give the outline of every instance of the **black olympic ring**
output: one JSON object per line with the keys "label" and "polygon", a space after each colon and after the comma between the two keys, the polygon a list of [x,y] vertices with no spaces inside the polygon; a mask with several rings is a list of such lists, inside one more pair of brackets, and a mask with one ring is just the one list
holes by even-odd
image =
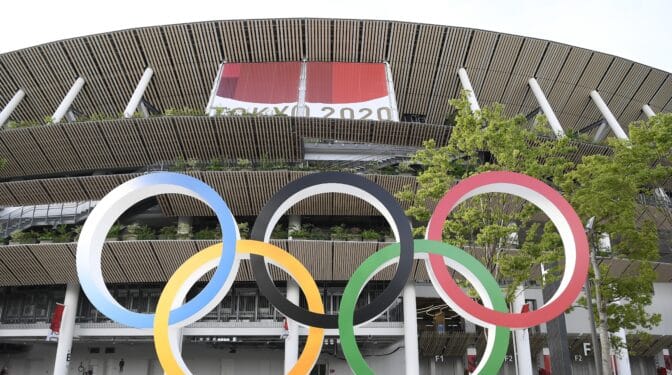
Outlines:
{"label": "black olympic ring", "polygon": [[[391,194],[375,183],[363,177],[347,173],[333,172],[323,172],[308,175],[291,182],[276,193],[262,209],[252,229],[250,238],[254,240],[265,241],[269,225],[275,225],[279,218],[289,207],[278,213],[278,209],[290,198],[306,189],[326,184],[340,184],[355,187],[371,195],[386,207],[398,231],[400,247],[400,256],[395,275],[382,293],[378,296],[368,305],[356,310],[354,314],[354,325],[360,324],[373,319],[386,310],[399,296],[411,275],[414,256],[413,240],[410,222],[403,210]],[[251,254],[250,258],[253,274],[261,292],[271,303],[278,310],[288,318],[300,323],[315,327],[334,329],[338,328],[338,315],[314,313],[296,305],[287,299],[276,287],[269,273],[263,256]]]}

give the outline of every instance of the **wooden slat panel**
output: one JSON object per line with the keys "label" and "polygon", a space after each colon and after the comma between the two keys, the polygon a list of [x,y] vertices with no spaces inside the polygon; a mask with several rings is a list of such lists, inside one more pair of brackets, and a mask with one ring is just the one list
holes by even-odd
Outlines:
{"label": "wooden slat panel", "polygon": [[179,90],[181,95],[180,99],[176,104],[182,106],[186,106],[190,108],[204,108],[209,98],[209,91],[212,86],[211,83],[206,84],[201,78],[199,67],[201,65],[200,60],[199,51],[193,46],[190,28],[189,24],[179,24],[181,25],[163,26],[164,35],[167,45],[167,52],[172,63],[176,81],[180,85]]}
{"label": "wooden slat panel", "polygon": [[237,20],[233,21],[223,21],[219,22],[220,34],[222,40],[224,53],[224,60],[228,62],[245,62],[249,61],[249,57],[246,44],[246,37],[244,29],[245,27],[245,21]]}
{"label": "wooden slat panel", "polygon": [[144,144],[133,120],[127,121],[109,121],[97,122],[98,127],[103,134],[110,148],[116,150],[115,157],[117,167],[134,167],[147,166],[151,163]]}
{"label": "wooden slat panel", "polygon": [[315,280],[332,280],[332,243],[324,241],[310,241],[294,240],[292,241],[287,241],[287,245],[289,252],[301,262],[311,274]]}
{"label": "wooden slat panel", "polygon": [[246,172],[226,171],[228,172],[201,172],[202,180],[213,187],[222,197],[234,214],[242,216],[257,215],[259,211],[256,211],[252,208],[249,196],[246,191],[247,182],[246,181]]}
{"label": "wooden slat panel", "polygon": [[68,245],[64,244],[37,244],[28,246],[31,252],[40,263],[47,273],[56,284],[65,284],[79,281],[76,273],[75,258]]}
{"label": "wooden slat panel", "polygon": [[308,61],[331,61],[332,57],[331,32],[331,25],[333,21],[328,19],[305,19],[305,33],[306,57]]}
{"label": "wooden slat panel", "polygon": [[413,64],[412,70],[407,90],[406,111],[416,114],[425,114],[428,112],[429,100],[438,66],[440,49],[436,47],[441,45],[445,31],[444,27],[428,25],[421,25],[419,29],[418,38]]}
{"label": "wooden slat panel", "polygon": [[150,242],[158,259],[161,270],[165,273],[167,279],[190,257],[196,253],[197,249],[193,241],[165,240],[156,240]]}
{"label": "wooden slat panel", "polygon": [[27,205],[38,204],[51,201],[50,196],[42,185],[38,182],[36,183],[27,179],[27,181],[12,181],[5,183],[5,185],[22,205]]}
{"label": "wooden slat panel", "polygon": [[22,169],[29,174],[44,174],[54,172],[53,168],[40,149],[31,134],[30,129],[25,128],[11,131],[0,132],[0,137],[8,149],[20,164]]}
{"label": "wooden slat panel", "polygon": [[362,22],[362,40],[360,62],[380,62],[386,59],[385,53],[387,36],[388,31],[392,24],[384,21],[377,21],[367,20]]}
{"label": "wooden slat panel", "polygon": [[129,282],[157,282],[165,280],[166,276],[157,262],[157,258],[150,244],[150,241],[136,241],[130,242],[122,241],[108,242],[108,247],[116,258],[127,277]]}
{"label": "wooden slat panel", "polygon": [[102,133],[99,128],[88,123],[67,124],[63,128],[67,136],[76,147],[84,168],[93,170],[113,167],[116,163],[112,153]]}
{"label": "wooden slat panel", "polygon": [[[153,68],[155,72],[152,78],[151,85],[156,91],[161,98],[161,102],[164,108],[180,108],[186,105],[189,106],[184,99],[181,86],[184,77],[179,77],[174,67],[174,63],[168,51],[168,43],[165,39],[165,31],[163,27],[157,27],[153,28],[136,29],[137,40],[142,49],[147,60],[147,64]],[[186,88],[187,83],[186,80],[184,83]]]}
{"label": "wooden slat panel", "polygon": [[19,205],[19,201],[13,196],[10,190],[7,186],[6,184],[0,184],[0,206],[10,206]]}
{"label": "wooden slat panel", "polygon": [[371,242],[345,242],[337,241],[333,243],[333,280],[348,280],[363,261],[375,252],[378,247],[377,243]]}
{"label": "wooden slat panel", "polygon": [[119,185],[121,182],[117,175],[107,175],[105,176],[86,176],[79,178],[81,184],[88,197],[89,200],[100,200],[110,191]]}
{"label": "wooden slat panel", "polygon": [[0,249],[0,259],[5,265],[11,269],[12,274],[16,276],[21,285],[43,285],[54,284],[54,280],[49,275],[31,252],[27,246],[23,245],[14,245],[10,246],[5,246]]}
{"label": "wooden slat panel", "polygon": [[48,193],[50,198],[50,202],[41,202],[39,203],[75,202],[88,200],[87,194],[82,187],[77,178],[55,178],[53,179],[46,179],[35,181],[29,181],[33,183],[41,183],[42,185]]}
{"label": "wooden slat panel", "polygon": [[439,62],[439,67],[435,81],[434,89],[431,96],[428,113],[428,122],[442,124],[444,120],[453,110],[447,101],[458,96],[460,88],[457,73],[458,68],[462,66],[468,47],[471,31],[467,29],[448,27],[446,36],[442,50],[442,55]]}
{"label": "wooden slat panel", "polygon": [[252,62],[259,62],[274,61],[276,56],[276,52],[274,44],[275,36],[273,25],[274,21],[266,19],[267,20],[248,20],[248,26],[250,43],[252,58]]}
{"label": "wooden slat panel", "polygon": [[335,20],[333,27],[333,61],[354,62],[358,61],[358,48],[353,48],[359,44],[360,31],[358,27],[361,21],[355,20]]}
{"label": "wooden slat panel", "polygon": [[301,20],[295,19],[281,19],[273,21],[276,23],[276,34],[278,49],[278,57],[279,61],[299,61],[304,55],[302,48],[302,43]]}
{"label": "wooden slat panel", "polygon": [[168,117],[160,117],[162,118],[142,119],[136,119],[137,128],[146,148],[150,158],[150,162],[167,161],[173,161],[181,157],[185,158],[181,148],[181,144],[175,131],[172,118]]}
{"label": "wooden slat panel", "polygon": [[213,158],[221,158],[222,153],[219,146],[218,137],[212,123],[199,118],[176,118],[174,122],[177,134],[183,145],[186,158],[193,158],[204,161],[207,161]]}
{"label": "wooden slat panel", "polygon": [[390,64],[394,81],[397,102],[400,114],[408,112],[405,106],[406,98],[406,91],[412,60],[415,44],[415,36],[418,26],[413,24],[393,23],[391,28],[389,52],[388,60]]}
{"label": "wooden slat panel", "polygon": [[53,171],[71,171],[84,169],[84,166],[78,155],[76,150],[65,133],[62,125],[52,125],[39,128],[29,128],[30,133],[53,167]]}
{"label": "wooden slat panel", "polygon": [[26,174],[21,166],[18,161],[5,145],[4,140],[0,136],[0,157],[6,161],[5,166],[0,170],[0,174],[3,178],[16,176],[20,176]]}
{"label": "wooden slat panel", "polygon": [[20,281],[14,276],[10,270],[4,263],[2,260],[3,257],[2,250],[0,250],[0,286],[6,286],[21,285]]}

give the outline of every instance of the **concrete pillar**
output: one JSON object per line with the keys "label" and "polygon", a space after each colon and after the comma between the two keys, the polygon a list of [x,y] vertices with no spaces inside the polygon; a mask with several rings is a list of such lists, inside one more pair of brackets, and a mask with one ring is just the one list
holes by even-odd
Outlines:
{"label": "concrete pillar", "polygon": [[[148,86],[151,79],[154,73],[152,69],[148,67],[145,70],[125,109],[123,114],[125,118],[131,118],[134,114],[143,97],[145,91]],[[143,112],[144,117],[148,117],[145,109]]]}
{"label": "concrete pillar", "polygon": [[193,218],[186,216],[178,216],[177,233],[177,239],[187,239],[191,237],[192,230],[192,226]]}
{"label": "concrete pillar", "polygon": [[289,215],[288,218],[288,237],[291,238],[291,234],[293,229],[299,230],[301,227],[301,216],[299,215]]}
{"label": "concrete pillar", "polygon": [[[299,325],[294,321],[287,318],[288,330],[288,334],[285,340],[284,363],[284,374],[288,374],[297,361],[299,352]],[[287,285],[287,299],[293,303],[299,306],[300,295],[300,291],[298,286],[294,280],[288,280]]]}
{"label": "concrete pillar", "polygon": [[[529,333],[528,329],[513,329],[516,352],[516,358],[518,370],[518,375],[532,375],[533,373],[532,360],[529,337]],[[516,295],[512,304],[513,311],[517,313],[521,312],[525,304],[525,300],[523,287],[519,286],[516,291]]]}
{"label": "concrete pillar", "polygon": [[0,113],[0,127],[2,127],[7,121],[13,112],[20,103],[25,96],[25,92],[21,89],[19,89],[8,103],[3,109]]}
{"label": "concrete pillar", "polygon": [[417,319],[416,294],[414,282],[410,280],[403,289],[403,297],[402,301],[403,305],[404,332],[405,374],[408,375],[419,375],[419,359],[418,342]]}
{"label": "concrete pillar", "polygon": [[480,106],[477,100],[474,90],[472,86],[466,70],[463,67],[458,70],[458,75],[463,89],[467,91],[467,99],[469,102],[472,112],[478,111],[480,110]]}
{"label": "concrete pillar", "polygon": [[654,111],[652,109],[648,104],[644,104],[642,108],[642,110],[647,117],[648,118],[652,117],[656,115]]}
{"label": "concrete pillar", "polygon": [[61,325],[58,340],[53,375],[67,375],[69,372],[70,356],[74,333],[75,324],[80,288],[77,283],[67,284],[64,302],[64,309],[61,321]]}
{"label": "concrete pillar", "polygon": [[429,363],[429,375],[437,375],[436,362],[436,358],[430,358]]}
{"label": "concrete pillar", "polygon": [[617,138],[623,140],[629,139],[628,137],[607,105],[603,100],[600,95],[596,90],[592,90],[590,94],[591,98],[598,108],[607,122],[609,126],[614,133]]}
{"label": "concrete pillar", "polygon": [[81,77],[76,79],[76,80],[52,116],[52,122],[55,124],[59,123],[68,113],[76,97],[79,93],[85,84],[85,80]]}
{"label": "concrete pillar", "polygon": [[561,138],[565,136],[564,131],[557,118],[544,93],[540,86],[535,78],[529,78],[528,83],[543,112],[548,120],[549,124],[557,138]]}

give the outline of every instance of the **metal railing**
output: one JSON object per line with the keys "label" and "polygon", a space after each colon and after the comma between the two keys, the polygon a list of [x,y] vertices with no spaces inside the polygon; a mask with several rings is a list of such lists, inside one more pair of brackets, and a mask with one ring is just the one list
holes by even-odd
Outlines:
{"label": "metal railing", "polygon": [[52,226],[64,224],[75,224],[84,220],[96,205],[98,201],[88,201],[86,202],[56,203],[43,205],[39,205],[15,207],[8,207],[0,210],[0,232],[4,238],[10,236],[12,232],[29,228],[33,226]]}

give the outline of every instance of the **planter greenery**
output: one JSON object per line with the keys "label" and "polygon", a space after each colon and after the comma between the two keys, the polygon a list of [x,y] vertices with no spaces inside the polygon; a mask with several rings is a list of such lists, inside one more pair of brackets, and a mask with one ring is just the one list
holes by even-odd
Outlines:
{"label": "planter greenery", "polygon": [[176,239],[177,237],[177,227],[173,225],[171,226],[166,226],[161,228],[159,232],[159,239],[164,240],[169,240]]}
{"label": "planter greenery", "polygon": [[199,240],[208,240],[221,238],[221,234],[215,229],[209,228],[204,228],[194,234],[193,238]]}
{"label": "planter greenery", "polygon": [[380,238],[380,234],[376,231],[372,229],[367,229],[362,232],[361,235],[364,241],[378,241]]}
{"label": "planter greenery", "polygon": [[245,170],[251,169],[252,167],[252,162],[248,159],[237,159],[236,165],[238,169]]}
{"label": "planter greenery", "polygon": [[272,232],[271,237],[271,238],[276,239],[287,239],[288,237],[288,231],[281,225],[277,225]]}
{"label": "planter greenery", "polygon": [[357,227],[352,227],[354,228],[350,228],[347,238],[348,241],[362,241],[362,233],[361,229]]}
{"label": "planter greenery", "polygon": [[55,242],[64,243],[72,241],[73,235],[68,229],[67,225],[60,225],[54,229],[47,230],[39,234],[39,238],[40,242],[44,242],[46,243],[51,242]]}
{"label": "planter greenery", "polygon": [[308,239],[312,236],[311,235],[310,229],[308,225],[296,225],[298,226],[294,226],[290,227],[288,232],[289,238],[294,239]]}
{"label": "planter greenery", "polygon": [[106,239],[109,240],[119,240],[122,228],[122,226],[118,224],[114,224],[110,229],[107,234]]}
{"label": "planter greenery", "polygon": [[339,226],[332,226],[330,232],[331,240],[338,241],[344,241],[348,239],[348,233],[346,229],[344,224],[343,224]]}
{"label": "planter greenery", "polygon": [[224,167],[220,159],[216,158],[212,158],[214,159],[211,159],[206,168],[206,170],[211,171],[220,171],[224,169]]}
{"label": "planter greenery", "polygon": [[11,233],[11,242],[22,244],[26,244],[37,243],[38,235],[35,231],[23,231],[19,230]]}
{"label": "planter greenery", "polygon": [[246,222],[240,222],[242,223],[238,223],[238,229],[242,240],[243,239],[248,239],[249,237],[249,224]]}
{"label": "planter greenery", "polygon": [[146,225],[139,225],[135,231],[135,235],[137,236],[137,240],[151,240],[156,239],[156,234],[154,230],[150,227]]}

